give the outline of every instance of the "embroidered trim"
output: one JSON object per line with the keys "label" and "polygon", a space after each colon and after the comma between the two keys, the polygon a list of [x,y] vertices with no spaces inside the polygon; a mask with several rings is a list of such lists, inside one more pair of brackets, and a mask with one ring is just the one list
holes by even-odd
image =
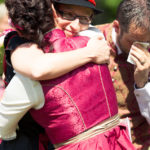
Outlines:
{"label": "embroidered trim", "polygon": [[110,107],[108,101],[108,99],[104,85],[101,72],[100,66],[98,64],[98,67],[100,78],[104,92],[106,99],[106,104],[107,102],[108,111],[111,118],[111,114]]}
{"label": "embroidered trim", "polygon": [[61,89],[62,90],[66,93],[72,102],[73,104],[76,108],[79,114],[85,128],[86,130],[87,128],[85,124],[82,116],[77,106],[72,98],[68,93],[66,90],[59,86],[57,86],[54,84],[48,85],[50,84],[45,84],[42,86],[54,86]]}

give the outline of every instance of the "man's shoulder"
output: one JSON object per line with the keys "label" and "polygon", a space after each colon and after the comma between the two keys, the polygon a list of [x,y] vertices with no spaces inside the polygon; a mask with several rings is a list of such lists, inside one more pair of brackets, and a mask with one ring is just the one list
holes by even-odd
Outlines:
{"label": "man's shoulder", "polygon": [[104,23],[106,24],[101,24],[95,25],[95,27],[103,32],[104,30],[108,30],[108,29],[112,28],[113,24],[114,23]]}
{"label": "man's shoulder", "polygon": [[111,27],[112,25],[112,23],[107,23],[105,24],[101,24],[94,26],[97,28],[102,31],[107,29]]}

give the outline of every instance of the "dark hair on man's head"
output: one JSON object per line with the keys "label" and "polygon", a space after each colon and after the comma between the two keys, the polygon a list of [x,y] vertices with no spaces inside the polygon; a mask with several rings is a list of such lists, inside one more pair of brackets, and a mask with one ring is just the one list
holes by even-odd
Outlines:
{"label": "dark hair on man's head", "polygon": [[140,27],[144,28],[142,29],[150,30],[150,0],[123,0],[118,7],[116,19],[119,21],[120,25],[120,27],[123,31],[128,32],[129,28],[132,22],[133,23],[134,23],[137,28]]}
{"label": "dark hair on man's head", "polygon": [[43,47],[43,40],[44,34],[50,30],[54,27],[54,23],[52,10],[51,5],[51,0],[5,0],[5,3],[8,10],[9,16],[17,30],[21,33],[22,36],[29,40],[31,40],[39,45],[39,47]]}

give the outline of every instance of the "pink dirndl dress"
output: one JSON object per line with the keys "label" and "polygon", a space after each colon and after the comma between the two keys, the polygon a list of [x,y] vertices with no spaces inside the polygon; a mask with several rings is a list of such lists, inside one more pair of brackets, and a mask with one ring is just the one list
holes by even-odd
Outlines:
{"label": "pink dirndl dress", "polygon": [[[92,129],[102,123],[112,118],[118,114],[118,110],[116,97],[114,88],[112,83],[110,74],[108,68],[106,64],[102,65],[97,65],[93,63],[89,63],[64,75],[56,79],[44,81],[41,81],[41,85],[45,96],[45,104],[41,109],[37,110],[33,109],[30,111],[32,116],[45,130],[47,134],[50,141],[56,146],[58,150],[135,150],[129,138],[128,131],[126,125],[118,124],[107,130],[105,132],[97,133],[94,135],[88,135],[88,137],[82,140],[78,139],[78,142],[72,142],[65,145],[64,143],[73,138],[77,137],[83,133]],[[85,47],[89,39],[88,37],[79,37],[66,38],[64,32],[58,29],[55,29],[46,35],[44,39],[52,44],[51,49],[49,45],[45,48],[45,52],[50,52],[50,49],[55,53],[73,50],[80,48]]]}

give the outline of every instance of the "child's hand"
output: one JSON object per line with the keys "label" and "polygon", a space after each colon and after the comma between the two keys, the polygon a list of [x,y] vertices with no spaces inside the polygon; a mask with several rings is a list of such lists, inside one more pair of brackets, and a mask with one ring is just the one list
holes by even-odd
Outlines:
{"label": "child's hand", "polygon": [[92,37],[89,41],[87,45],[88,50],[88,54],[89,52],[91,59],[92,57],[92,62],[99,64],[109,63],[110,49],[110,48],[107,43],[102,36],[94,36],[96,37]]}

